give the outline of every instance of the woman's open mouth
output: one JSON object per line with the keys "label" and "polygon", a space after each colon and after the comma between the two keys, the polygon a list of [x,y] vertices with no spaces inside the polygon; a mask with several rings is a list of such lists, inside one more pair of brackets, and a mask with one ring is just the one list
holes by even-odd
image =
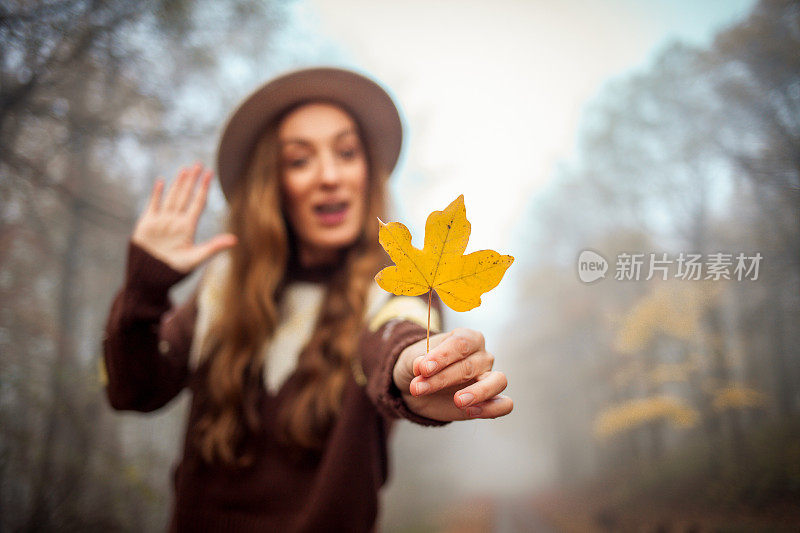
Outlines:
{"label": "woman's open mouth", "polygon": [[327,226],[332,226],[340,224],[344,221],[349,207],[349,202],[336,202],[334,203],[325,203],[314,206],[314,212],[321,224]]}

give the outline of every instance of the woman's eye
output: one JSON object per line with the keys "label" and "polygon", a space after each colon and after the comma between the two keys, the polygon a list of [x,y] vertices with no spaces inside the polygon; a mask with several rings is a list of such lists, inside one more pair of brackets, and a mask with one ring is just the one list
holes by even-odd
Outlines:
{"label": "woman's eye", "polygon": [[356,149],[349,149],[347,150],[342,150],[340,153],[340,157],[341,157],[346,160],[350,160],[355,158],[358,154],[358,150]]}
{"label": "woman's eye", "polygon": [[307,158],[295,158],[297,159],[292,159],[288,160],[287,165],[288,167],[293,168],[301,168],[307,164],[308,160]]}

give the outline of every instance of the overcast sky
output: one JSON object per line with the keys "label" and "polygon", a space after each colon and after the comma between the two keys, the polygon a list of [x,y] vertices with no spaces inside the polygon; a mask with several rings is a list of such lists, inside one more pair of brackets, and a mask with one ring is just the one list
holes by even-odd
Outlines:
{"label": "overcast sky", "polygon": [[508,228],[517,220],[528,196],[551,177],[555,162],[570,154],[581,109],[607,79],[646,64],[667,42],[676,39],[707,45],[716,30],[743,17],[753,5],[752,0],[655,1],[637,0],[534,1],[530,0],[377,2],[364,0],[312,0],[298,6],[309,29],[334,42],[344,60],[373,74],[391,89],[405,112],[408,133],[404,162],[395,177],[395,198],[407,225],[421,228],[428,212],[442,208],[463,192],[474,231],[469,250],[511,246]]}

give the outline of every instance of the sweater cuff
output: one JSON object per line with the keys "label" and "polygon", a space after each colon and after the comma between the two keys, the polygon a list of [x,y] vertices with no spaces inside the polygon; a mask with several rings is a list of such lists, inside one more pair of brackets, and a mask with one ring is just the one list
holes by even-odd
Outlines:
{"label": "sweater cuff", "polygon": [[392,320],[383,327],[395,328],[399,330],[392,334],[392,342],[378,374],[379,383],[378,404],[383,413],[392,418],[405,418],[415,423],[425,426],[442,426],[451,423],[451,421],[443,421],[419,415],[410,409],[403,399],[401,392],[394,382],[393,375],[395,365],[401,353],[405,348],[418,341],[425,338],[427,334],[426,329],[412,322],[399,320]]}
{"label": "sweater cuff", "polygon": [[187,277],[189,273],[183,273],[176,270],[163,261],[159,259],[131,240],[128,242],[128,257],[125,284],[126,289],[140,295],[165,295],[170,288]]}

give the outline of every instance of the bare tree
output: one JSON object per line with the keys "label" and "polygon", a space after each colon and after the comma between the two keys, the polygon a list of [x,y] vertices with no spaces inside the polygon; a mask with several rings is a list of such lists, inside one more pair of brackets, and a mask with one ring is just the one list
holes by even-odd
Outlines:
{"label": "bare tree", "polygon": [[[280,22],[283,10],[263,2],[159,1],[138,2],[67,0],[5,3],[0,8],[0,226],[0,293],[4,302],[0,317],[0,424],[0,529],[76,531],[161,528],[165,510],[148,485],[146,464],[128,465],[119,436],[119,419],[110,415],[97,373],[102,325],[109,301],[123,271],[121,251],[132,228],[139,194],[155,176],[138,175],[130,159],[156,160],[163,153],[203,154],[213,143],[212,135],[224,106],[216,113],[188,113],[180,100],[202,79],[211,79],[205,86],[221,93],[221,102],[236,96],[223,89],[231,80],[220,72],[220,61],[234,57],[246,63],[262,61],[269,52],[268,36]],[[253,77],[265,67],[257,65]]]}

